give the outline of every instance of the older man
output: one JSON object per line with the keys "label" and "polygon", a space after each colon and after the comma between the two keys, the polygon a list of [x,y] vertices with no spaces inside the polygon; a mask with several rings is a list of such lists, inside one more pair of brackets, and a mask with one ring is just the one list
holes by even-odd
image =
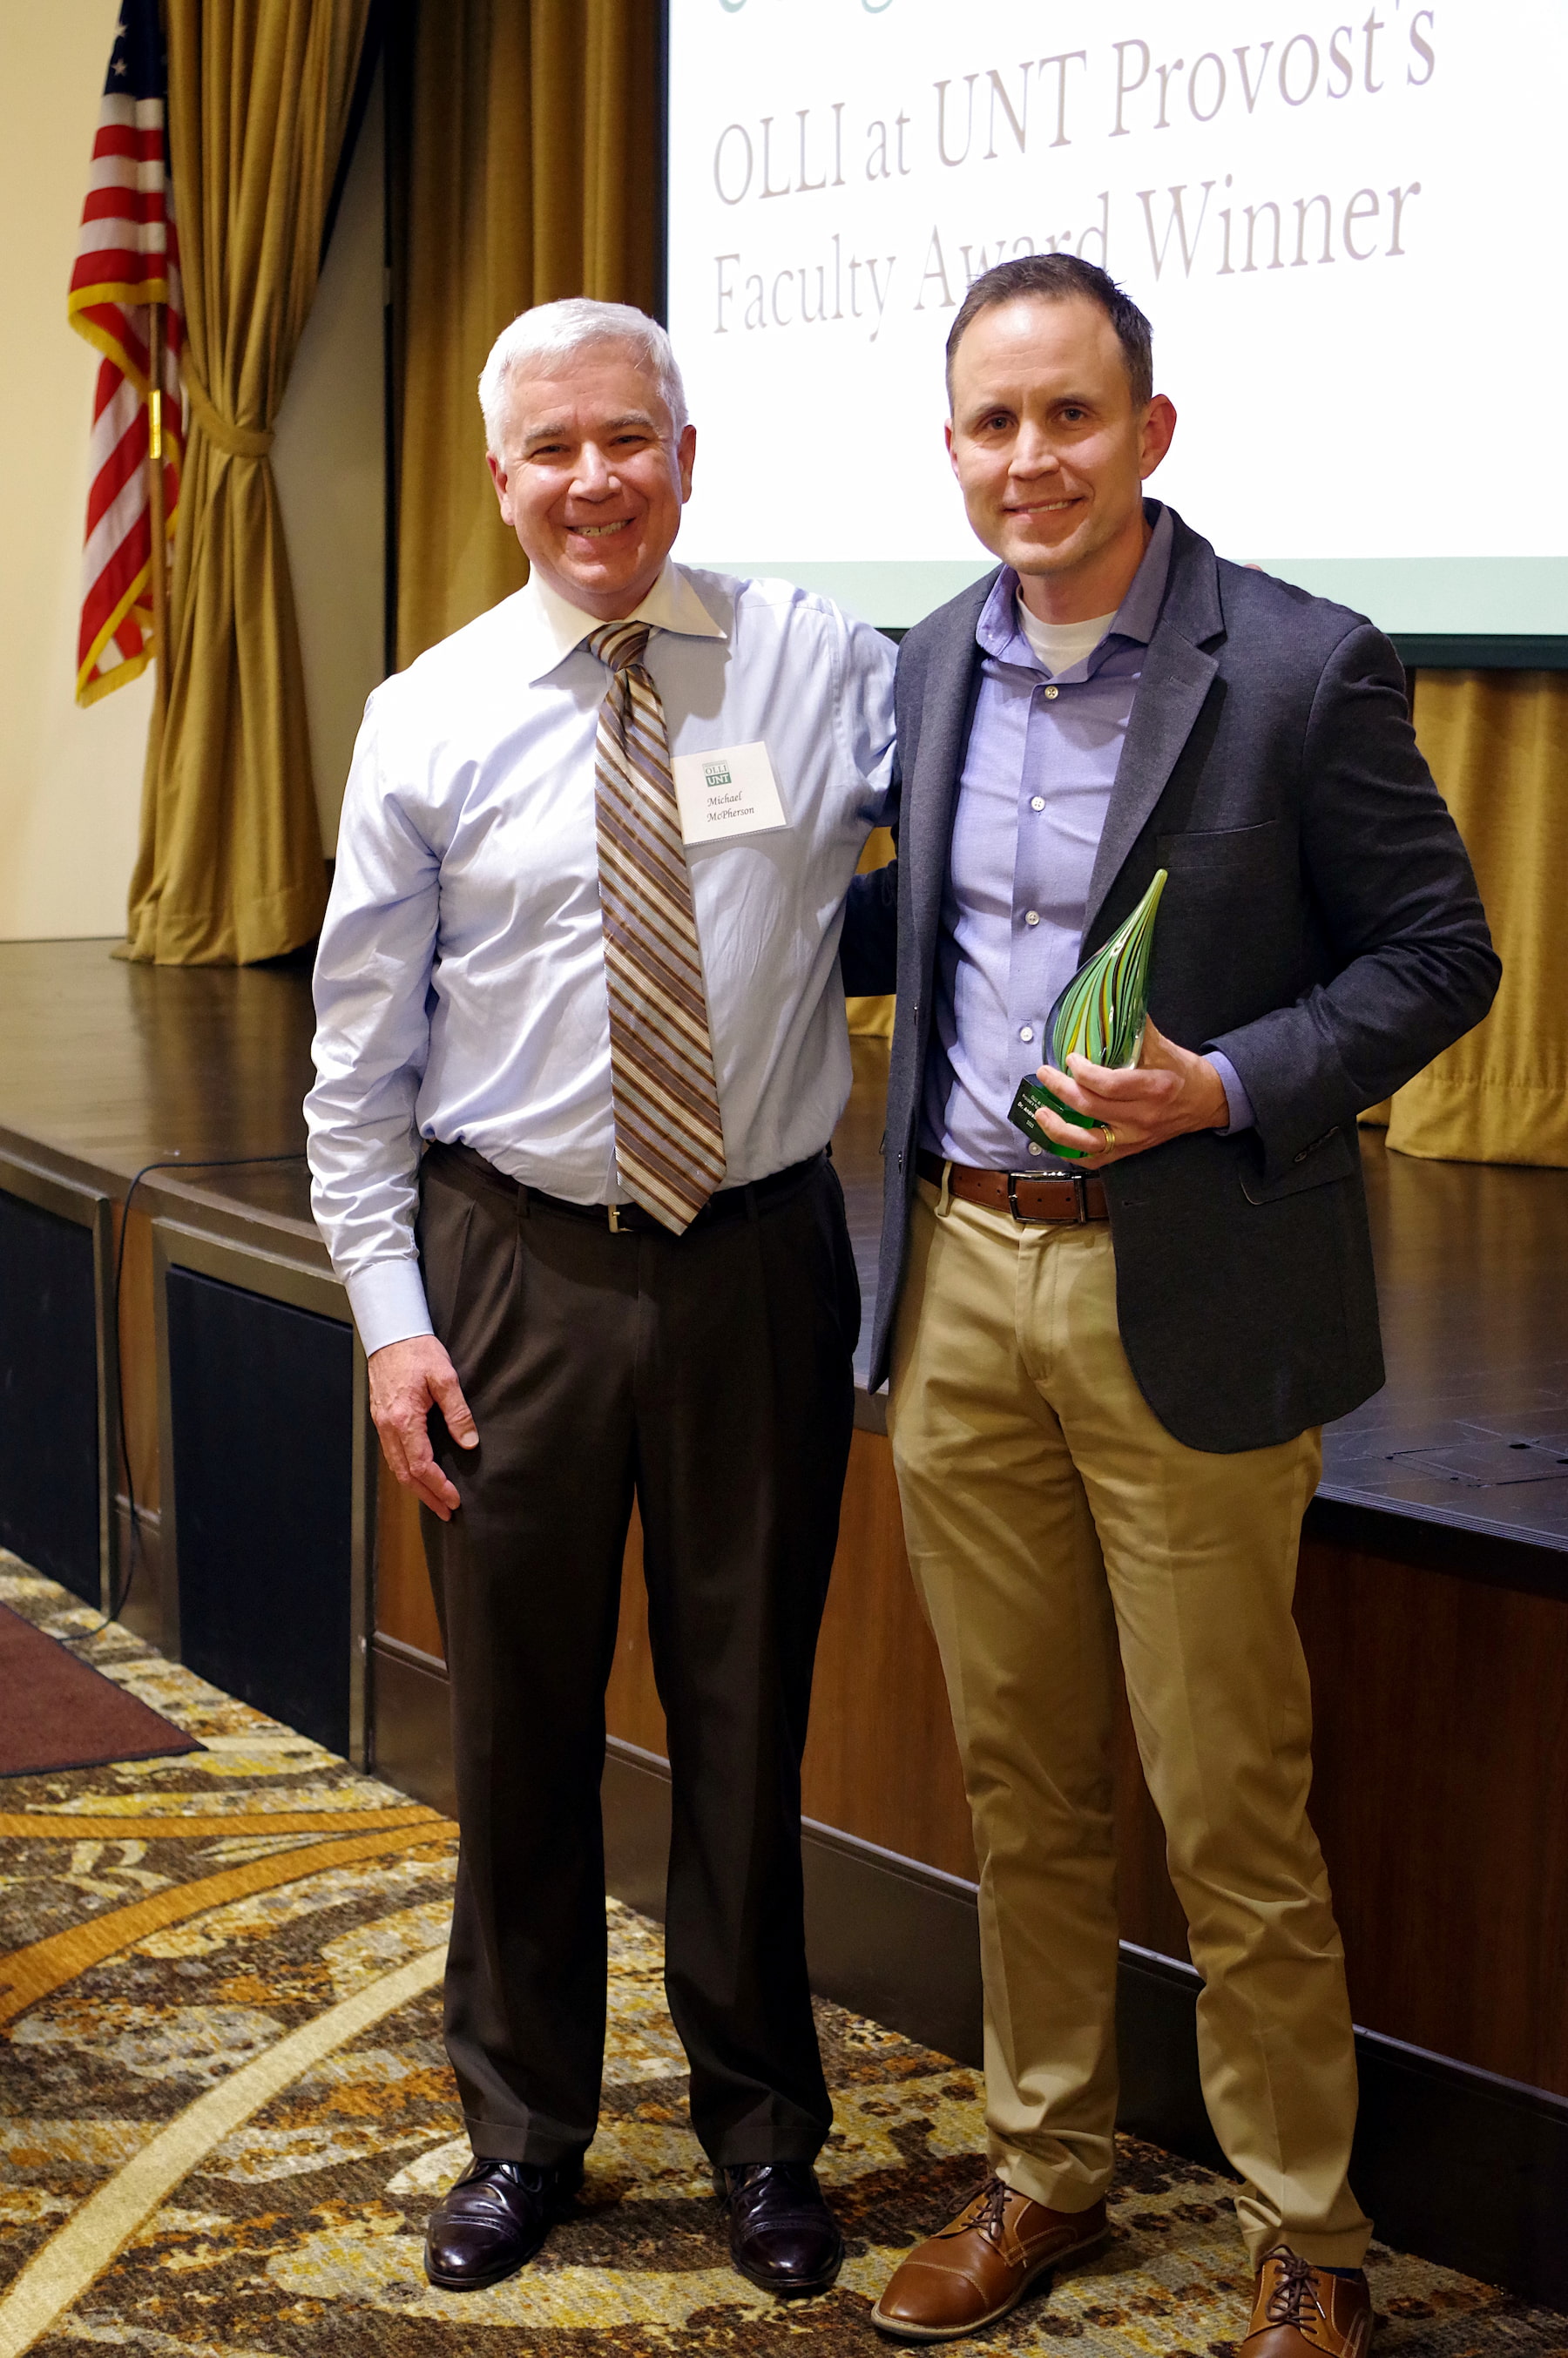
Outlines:
{"label": "older man", "polygon": [[891,649],[816,596],[677,568],[671,560],[697,443],[664,330],[630,308],[572,299],[526,312],[497,340],[479,387],[500,510],[530,559],[529,584],[373,695],[353,763],[317,973],[319,1080],[308,1102],[316,1207],[369,1354],[373,1409],[390,1467],[419,1498],[450,1677],[461,1855],[446,1992],[446,2032],[475,2159],[429,2222],[427,2269],[447,2289],[492,2284],[529,2259],[577,2184],[599,2115],[606,1970],[600,1782],[622,1554],[634,1498],[641,1514],[654,1669],[666,1716],[673,1792],[665,1982],[690,2065],[690,2115],[729,2207],[731,2255],[752,2281],[784,2293],[823,2289],[842,2250],[811,2166],[832,2120],[811,2017],[802,1927],[798,1771],[849,1437],[859,1298],[838,1183],[826,1150],[851,1079],[837,952],[844,894],[882,799],[891,730]]}
{"label": "older man", "polygon": [[[1240,2180],[1236,2208],[1257,2281],[1245,2358],[1361,2358],[1371,2320],[1361,2261],[1370,2230],[1347,2181],[1357,2077],[1342,1947],[1308,1811],[1312,1698],[1291,1608],[1302,1515],[1319,1477],[1320,1428],[1381,1383],[1376,1302],[1355,1120],[1486,1013],[1498,973],[1465,854],[1414,742],[1395,653],[1365,619],[1233,564],[1141,491],[1171,443],[1175,411],[1152,387],[1149,322],[1101,269],[1063,254],[1009,261],[971,287],[948,336],[949,450],[972,528],[1000,566],[908,636],[898,666],[899,861],[859,887],[845,963],[854,990],[899,989],[886,1134],[886,1207],[873,1374],[891,1368],[889,1421],[911,1558],[943,1657],[970,1799],[979,1867],[991,2178],[969,2206],[902,2263],[874,2312],[886,2332],[925,2342],[973,2332],[1008,2311],[1040,2274],[1104,2237],[1116,2113],[1116,1914],[1108,1751],[1119,1662],[1199,1972],[1198,2043],[1210,2119]],[[1009,1124],[1015,1085],[1049,1057],[1046,1018],[1076,964],[1126,918],[1166,869],[1151,972],[1151,1020],[1137,1068],[1044,1067],[1048,1086],[1093,1127],[1044,1117],[1055,1158]]]}

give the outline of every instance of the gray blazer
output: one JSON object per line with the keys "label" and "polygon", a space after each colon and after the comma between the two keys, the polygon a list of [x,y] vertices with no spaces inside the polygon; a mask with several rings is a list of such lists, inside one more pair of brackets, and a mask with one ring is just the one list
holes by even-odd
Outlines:
{"label": "gray blazer", "polygon": [[[1399,658],[1367,620],[1267,575],[1224,561],[1177,517],[1168,584],[1133,708],[1090,884],[1081,956],[1101,946],[1164,866],[1171,873],[1155,931],[1149,1007],[1161,1031],[1193,1050],[1221,1049],[1247,1087],[1257,1126],[1240,1136],[1193,1133],[1109,1167],[1105,1175],[1116,1253],[1120,1332],[1136,1380],[1162,1424],[1188,1446],[1224,1453],[1273,1444],[1349,1412],[1382,1384],[1383,1365],[1356,1120],[1485,1016],[1500,974],[1466,853],[1414,741]],[[899,753],[892,815],[898,859],[852,889],[841,952],[848,990],[897,993],[885,1137],[884,1211],[871,1381],[883,1381],[903,1267],[954,809],[980,674],[975,628],[994,573],[917,625],[902,644],[895,688]]]}

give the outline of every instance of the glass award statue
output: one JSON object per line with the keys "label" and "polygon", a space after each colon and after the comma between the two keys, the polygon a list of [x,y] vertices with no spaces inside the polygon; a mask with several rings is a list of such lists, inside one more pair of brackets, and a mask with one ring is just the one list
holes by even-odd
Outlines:
{"label": "glass award statue", "polygon": [[[1137,907],[1099,950],[1081,965],[1054,1002],[1044,1029],[1049,1064],[1065,1072],[1067,1056],[1075,1052],[1102,1067],[1127,1068],[1139,1063],[1147,1017],[1147,983],[1155,918],[1168,872],[1161,869]],[[1034,1116],[1046,1106],[1069,1123],[1089,1130],[1098,1126],[1089,1117],[1064,1103],[1031,1073],[1020,1084],[1008,1117],[1029,1139],[1053,1155],[1083,1160],[1083,1151],[1059,1143],[1040,1127]]]}

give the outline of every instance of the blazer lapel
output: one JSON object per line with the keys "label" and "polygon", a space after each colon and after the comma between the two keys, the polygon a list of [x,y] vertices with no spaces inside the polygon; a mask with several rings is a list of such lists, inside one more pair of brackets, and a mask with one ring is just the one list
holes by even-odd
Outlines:
{"label": "blazer lapel", "polygon": [[1223,633],[1216,560],[1212,547],[1177,520],[1169,585],[1161,618],[1150,644],[1114,782],[1089,885],[1080,955],[1091,940],[1107,895],[1164,790],[1204,703],[1219,664],[1197,643]]}

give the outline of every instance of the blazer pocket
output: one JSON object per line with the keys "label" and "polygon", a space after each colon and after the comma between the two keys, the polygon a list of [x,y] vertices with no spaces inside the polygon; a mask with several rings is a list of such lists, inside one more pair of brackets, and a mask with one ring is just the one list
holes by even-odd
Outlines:
{"label": "blazer pocket", "polygon": [[1173,879],[1180,874],[1206,871],[1232,871],[1271,865],[1279,860],[1292,834],[1283,822],[1274,821],[1235,829],[1192,831],[1157,837],[1155,843],[1157,864],[1167,868]]}
{"label": "blazer pocket", "polygon": [[1287,1171],[1269,1182],[1250,1161],[1242,1166],[1241,1187],[1249,1202],[1260,1207],[1300,1194],[1325,1184],[1352,1176],[1357,1169],[1357,1156],[1343,1126],[1338,1126],[1306,1150]]}

